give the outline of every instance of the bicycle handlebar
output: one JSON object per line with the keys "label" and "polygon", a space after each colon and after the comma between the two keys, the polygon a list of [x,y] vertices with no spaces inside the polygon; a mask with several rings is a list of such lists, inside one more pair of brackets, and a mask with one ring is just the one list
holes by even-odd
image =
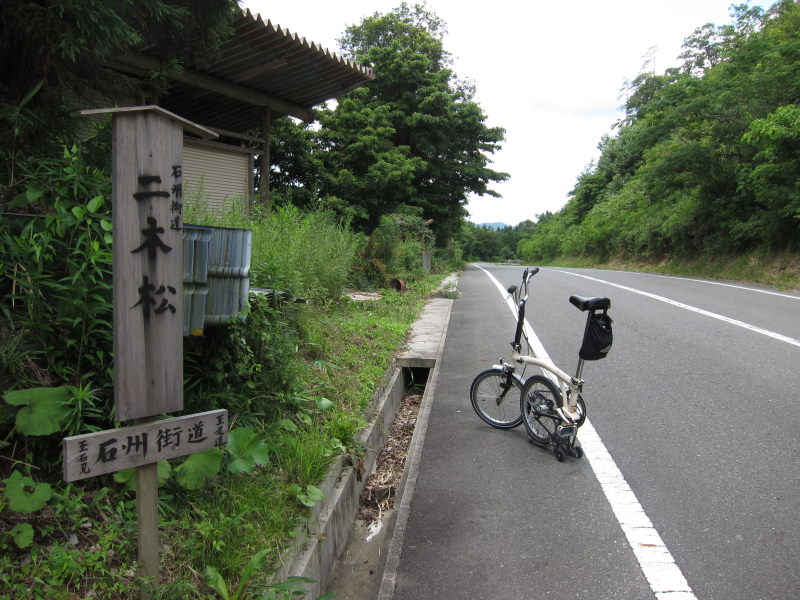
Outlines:
{"label": "bicycle handlebar", "polygon": [[523,274],[523,285],[525,294],[523,298],[519,302],[520,306],[526,302],[528,298],[528,285],[531,278],[539,272],[539,267],[533,267],[529,269],[527,267]]}

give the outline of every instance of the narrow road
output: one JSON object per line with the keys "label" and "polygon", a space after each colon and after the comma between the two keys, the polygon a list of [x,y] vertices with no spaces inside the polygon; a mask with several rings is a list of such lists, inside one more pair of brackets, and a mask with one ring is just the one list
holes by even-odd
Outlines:
{"label": "narrow road", "polygon": [[[528,443],[524,429],[496,430],[483,423],[473,412],[468,399],[469,384],[476,373],[508,356],[515,321],[489,274],[504,287],[519,281],[523,267],[481,265],[464,270],[453,308],[395,589],[394,599],[546,598],[702,600],[723,599],[787,599],[800,597],[799,464],[793,453],[798,444],[798,389],[800,382],[800,295],[751,286],[619,272],[546,268],[534,277],[527,318],[546,352],[562,369],[574,371],[585,317],[566,301],[571,294],[611,297],[615,342],[608,359],[586,364],[584,393],[590,423],[607,458],[557,461],[552,454]],[[603,482],[611,464],[623,483]],[[584,446],[595,445],[585,427]],[[629,496],[614,491],[629,486]]]}

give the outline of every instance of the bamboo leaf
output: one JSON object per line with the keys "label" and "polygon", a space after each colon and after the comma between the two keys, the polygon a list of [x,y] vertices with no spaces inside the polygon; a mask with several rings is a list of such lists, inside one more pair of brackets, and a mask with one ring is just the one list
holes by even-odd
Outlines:
{"label": "bamboo leaf", "polygon": [[40,91],[44,84],[44,79],[35,84],[27,93],[20,103],[18,108],[22,108],[29,103],[36,94]]}

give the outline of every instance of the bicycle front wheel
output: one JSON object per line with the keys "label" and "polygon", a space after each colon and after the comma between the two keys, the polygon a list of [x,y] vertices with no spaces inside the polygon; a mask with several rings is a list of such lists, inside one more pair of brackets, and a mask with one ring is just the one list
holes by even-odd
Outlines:
{"label": "bicycle front wheel", "polygon": [[478,374],[472,383],[470,390],[470,397],[473,408],[480,418],[493,427],[504,429],[516,427],[523,421],[519,411],[519,404],[517,400],[520,396],[523,385],[516,375],[512,372],[497,368],[492,368]]}
{"label": "bicycle front wheel", "polygon": [[528,434],[532,441],[540,445],[545,446],[550,444],[556,429],[561,420],[555,409],[558,405],[560,396],[559,388],[548,378],[541,375],[534,375],[527,380],[521,394],[521,417]]}

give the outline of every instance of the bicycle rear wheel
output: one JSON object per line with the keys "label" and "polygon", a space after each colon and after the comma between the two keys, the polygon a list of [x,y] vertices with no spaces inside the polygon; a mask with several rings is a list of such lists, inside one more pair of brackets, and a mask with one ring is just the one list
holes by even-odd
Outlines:
{"label": "bicycle rear wheel", "polygon": [[554,409],[558,406],[560,394],[559,388],[549,379],[541,375],[534,375],[527,380],[521,394],[521,415],[523,423],[531,440],[540,445],[546,446],[552,442],[552,436],[560,422],[560,418]]}
{"label": "bicycle rear wheel", "polygon": [[470,390],[471,403],[475,411],[482,420],[494,427],[504,429],[512,428],[518,426],[522,421],[517,400],[522,390],[523,385],[519,378],[512,372],[498,368],[492,368],[479,373],[472,382]]}

